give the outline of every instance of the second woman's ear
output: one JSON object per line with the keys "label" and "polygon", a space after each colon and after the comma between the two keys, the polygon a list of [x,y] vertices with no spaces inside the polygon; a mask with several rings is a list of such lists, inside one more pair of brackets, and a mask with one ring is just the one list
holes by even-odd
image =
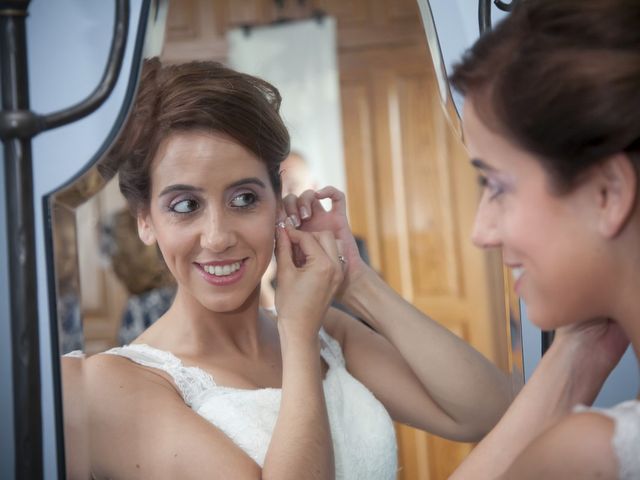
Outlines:
{"label": "second woman's ear", "polygon": [[627,154],[619,153],[608,158],[600,165],[597,174],[600,191],[599,196],[599,205],[600,213],[599,228],[601,233],[609,237],[614,237],[620,233],[636,208],[637,192],[638,185],[637,172]]}
{"label": "second woman's ear", "polygon": [[138,234],[143,243],[147,245],[153,245],[156,241],[155,233],[152,225],[150,220],[150,216],[146,213],[139,212],[137,216],[137,220]]}

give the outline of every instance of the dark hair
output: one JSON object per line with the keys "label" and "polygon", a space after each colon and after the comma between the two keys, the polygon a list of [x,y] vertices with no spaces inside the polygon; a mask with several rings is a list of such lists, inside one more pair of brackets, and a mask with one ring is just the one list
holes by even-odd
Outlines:
{"label": "dark hair", "polygon": [[479,39],[455,67],[450,79],[455,88],[473,99],[476,110],[486,124],[538,156],[553,180],[554,187],[559,191],[566,191],[577,181],[581,173],[608,156],[626,151],[638,169],[640,162],[640,0],[521,0],[507,18]]}
{"label": "dark hair", "polygon": [[131,210],[135,213],[141,208],[147,207],[150,199],[150,165],[162,140],[174,132],[197,130],[219,132],[227,135],[252,152],[266,164],[270,180],[276,195],[281,194],[280,164],[289,152],[289,134],[278,112],[281,100],[278,90],[270,84],[255,77],[237,72],[214,62],[194,62],[172,65],[162,65],[157,58],[144,61],[139,90],[133,108],[118,140],[100,167],[101,174],[111,176],[117,171],[119,175],[120,190],[128,201]]}

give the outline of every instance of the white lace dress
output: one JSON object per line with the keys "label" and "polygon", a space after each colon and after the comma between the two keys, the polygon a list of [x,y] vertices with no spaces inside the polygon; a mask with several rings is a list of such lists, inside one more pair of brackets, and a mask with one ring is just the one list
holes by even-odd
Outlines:
{"label": "white lace dress", "polygon": [[636,480],[640,479],[640,401],[636,400],[631,400],[619,404],[611,408],[600,408],[579,406],[574,410],[577,412],[594,412],[602,414],[613,419],[615,425],[612,443],[618,461],[619,469],[619,480]]}
{"label": "white lace dress", "polygon": [[[321,355],[329,367],[323,385],[332,437],[337,479],[354,480],[378,480],[395,479],[397,471],[397,447],[392,420],[383,406],[368,389],[347,372],[340,344],[321,329],[320,336],[322,343]],[[170,352],[159,350],[143,344],[133,344],[112,349],[104,353],[123,356],[139,364],[165,371],[172,377],[186,404],[226,434],[258,464],[262,467],[278,414],[282,390],[273,388],[251,390],[218,386],[210,375],[198,367],[185,367],[179,359]]]}

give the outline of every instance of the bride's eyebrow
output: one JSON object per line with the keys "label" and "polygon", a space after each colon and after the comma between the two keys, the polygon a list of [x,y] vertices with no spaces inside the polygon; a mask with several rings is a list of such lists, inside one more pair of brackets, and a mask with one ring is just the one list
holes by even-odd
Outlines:
{"label": "bride's eyebrow", "polygon": [[[192,186],[194,185],[182,184],[174,184],[166,187],[160,192],[158,196],[161,197],[170,193],[178,191],[183,192],[195,192],[199,193],[204,192],[203,188]],[[233,182],[229,184],[227,188],[233,188],[239,186],[250,184],[253,184],[266,189],[266,185],[263,181],[256,177],[248,177]]]}
{"label": "bride's eyebrow", "polygon": [[173,184],[175,185],[170,185],[165,188],[160,192],[158,196],[161,197],[167,194],[178,191],[185,192],[185,191],[194,192],[202,192],[203,189],[191,185],[183,184]]}
{"label": "bride's eyebrow", "polygon": [[257,185],[263,188],[266,188],[266,184],[263,181],[256,177],[247,177],[249,178],[244,178],[233,182],[229,184],[227,188],[232,188],[249,184],[252,184]]}

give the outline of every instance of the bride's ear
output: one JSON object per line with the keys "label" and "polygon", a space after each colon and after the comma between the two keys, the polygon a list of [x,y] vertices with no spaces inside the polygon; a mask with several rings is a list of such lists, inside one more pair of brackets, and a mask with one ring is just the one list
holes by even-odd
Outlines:
{"label": "bride's ear", "polygon": [[598,199],[599,217],[598,227],[601,233],[609,238],[614,237],[622,231],[635,209],[638,185],[637,171],[628,155],[623,152],[610,157],[598,166],[595,180],[599,189]]}
{"label": "bride's ear", "polygon": [[138,212],[137,216],[137,220],[138,234],[140,239],[147,245],[152,245],[156,242],[156,238],[152,223],[149,214],[145,212]]}

